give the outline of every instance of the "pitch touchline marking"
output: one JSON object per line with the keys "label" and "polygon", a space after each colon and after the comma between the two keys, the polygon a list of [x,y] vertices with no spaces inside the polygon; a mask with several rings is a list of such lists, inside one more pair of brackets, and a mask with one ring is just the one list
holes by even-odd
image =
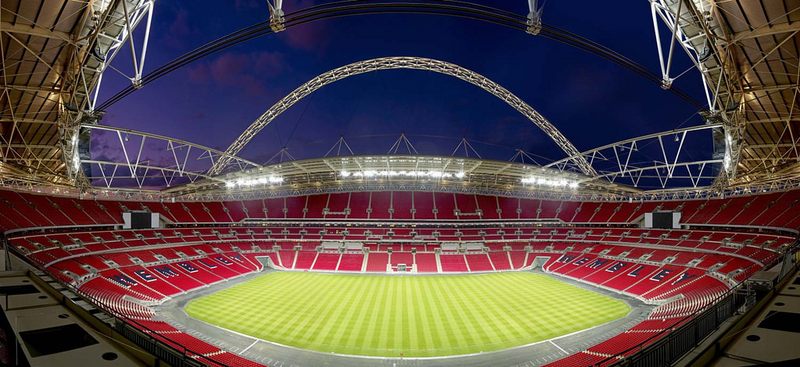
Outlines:
{"label": "pitch touchline marking", "polygon": [[[328,355],[333,355],[339,357],[344,357],[369,359],[390,360],[400,359],[409,360],[431,360],[455,358],[479,356],[491,353],[503,352],[545,343],[550,342],[558,348],[568,354],[571,354],[565,351],[552,341],[571,336],[607,325],[617,320],[615,320],[586,329],[580,330],[554,338],[531,343],[510,348],[486,352],[441,356],[417,357],[392,357],[344,354],[332,352],[322,352],[310,349],[306,349],[262,339],[255,338],[251,336],[197,319],[187,315],[191,319],[195,320],[207,325],[249,338],[257,339],[253,344],[255,344],[260,341],[269,344],[294,350],[306,352],[313,354]],[[234,353],[235,354],[243,355],[244,352]],[[224,350],[225,348],[218,346],[219,348]]]}
{"label": "pitch touchline marking", "polygon": [[257,339],[251,344],[239,353],[243,354],[252,347],[260,341],[261,340]]}
{"label": "pitch touchline marking", "polygon": [[[585,329],[574,331],[574,332],[549,339],[518,346],[487,352],[482,352],[443,356],[413,357],[404,357],[398,359],[417,360],[431,360],[477,356],[492,353],[503,352],[515,349],[519,349],[548,342],[552,343],[560,350],[567,354],[570,354],[551,341],[559,339],[592,330],[612,323],[620,319],[617,319]],[[323,352],[296,347],[258,338],[232,330],[201,320],[195,318],[186,313],[185,306],[179,310],[189,318],[215,328],[217,328],[252,339],[285,348],[317,354],[332,355],[339,357],[351,357],[367,359],[393,360],[398,358],[392,357],[343,354],[332,352]],[[627,302],[623,300],[629,306],[630,310],[624,317],[629,317],[634,310],[632,306]],[[270,273],[262,273],[261,277]],[[219,347],[224,350],[226,348]],[[242,355],[242,352],[237,353]],[[619,298],[611,297],[617,299]]]}
{"label": "pitch touchline marking", "polygon": [[569,354],[569,352],[568,352],[552,341],[552,339],[551,338],[548,342],[564,353]]}
{"label": "pitch touchline marking", "polygon": [[[201,320],[195,319],[187,314],[186,316],[190,318],[212,327],[221,329],[239,335],[278,346],[298,350],[315,353],[326,353],[324,352],[320,352],[309,349],[305,349],[288,345],[277,343],[276,342],[258,338],[232,330]],[[456,355],[441,356],[419,357],[407,357],[407,359],[419,359],[423,360],[428,359],[437,359],[474,356],[483,354],[486,352],[475,353]],[[384,359],[394,359],[391,357],[358,355],[346,354],[341,354],[332,352],[329,353],[337,356],[348,357]],[[586,329],[580,330],[551,339],[554,340],[591,330],[615,321],[617,320],[612,320],[612,321]],[[504,350],[509,350],[543,343],[549,341],[549,339],[524,345],[510,348]],[[488,352],[489,353],[505,351],[501,349],[496,351]],[[185,308],[180,310],[185,314],[186,314]],[[626,317],[630,315],[630,310],[628,314]]]}

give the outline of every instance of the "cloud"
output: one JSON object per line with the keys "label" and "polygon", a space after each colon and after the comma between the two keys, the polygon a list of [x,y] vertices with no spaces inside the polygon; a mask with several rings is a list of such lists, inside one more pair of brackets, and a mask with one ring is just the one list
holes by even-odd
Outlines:
{"label": "cloud", "polygon": [[235,0],[235,6],[236,10],[246,10],[251,9],[258,8],[262,7],[263,1],[253,0]]}
{"label": "cloud", "polygon": [[[329,31],[324,22],[314,22],[292,27],[279,33],[279,37],[289,46],[299,50],[320,52],[326,49],[329,43]],[[291,7],[287,9],[285,2],[283,9],[285,14],[306,8],[314,5],[314,1],[304,0],[300,0],[291,2]]]}
{"label": "cloud", "polygon": [[94,130],[92,133],[91,142],[91,155],[95,160],[119,162],[125,161],[120,144],[118,136],[114,133]]}
{"label": "cloud", "polygon": [[225,53],[212,60],[196,64],[188,69],[189,80],[197,84],[212,85],[241,89],[251,94],[265,94],[264,79],[276,76],[283,71],[283,56],[278,53],[262,51],[249,53]]}
{"label": "cloud", "polygon": [[187,10],[179,7],[174,13],[174,17],[167,27],[167,31],[164,37],[164,43],[171,47],[180,49],[184,47],[186,41],[192,38],[191,36],[195,35],[198,31],[191,27],[189,19],[189,14]]}
{"label": "cloud", "polygon": [[187,35],[191,33],[191,29],[189,25],[188,16],[188,11],[185,9],[178,9],[174,19],[170,25],[168,29],[171,34],[180,36],[183,35]]}
{"label": "cloud", "polygon": [[327,30],[325,26],[321,23],[311,23],[290,28],[283,32],[285,42],[291,47],[297,49],[307,51],[315,51],[320,52],[327,48],[328,43]]}

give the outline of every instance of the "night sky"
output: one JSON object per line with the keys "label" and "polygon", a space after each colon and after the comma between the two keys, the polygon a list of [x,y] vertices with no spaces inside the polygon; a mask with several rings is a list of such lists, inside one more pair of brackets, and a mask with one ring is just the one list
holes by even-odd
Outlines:
{"label": "night sky", "polygon": [[[320,73],[355,61],[384,56],[418,56],[445,60],[473,70],[506,87],[544,115],[581,150],[648,133],[703,123],[694,107],[633,72],[600,57],[545,38],[471,20],[425,15],[372,15],[320,21],[253,40],[199,60],[152,83],[112,106],[101,123],[171,136],[224,150],[251,122],[287,93]],[[243,152],[242,156],[263,164],[284,146],[296,159],[320,157],[343,135],[358,154],[385,153],[401,133],[406,133],[421,154],[449,155],[464,136],[484,158],[508,160],[518,147],[538,156],[541,164],[564,155],[540,130],[512,108],[481,89],[451,77],[421,70],[377,71],[339,81],[301,101],[266,128]],[[267,19],[268,11],[264,0],[241,0],[233,1],[157,1],[145,71],[153,69],[215,38]],[[544,23],[582,35],[611,48],[655,72],[659,71],[648,1],[620,1],[546,1],[543,16]],[[692,70],[674,83],[700,101],[704,99],[698,71]],[[128,84],[114,71],[106,72],[100,102]],[[527,1],[481,2],[526,15]],[[692,145],[689,153],[703,159],[708,158],[708,140]],[[101,137],[95,139],[95,151],[111,156],[116,154]],[[286,13],[312,5],[312,1],[284,1]],[[674,68],[678,73],[689,67],[688,58],[679,53]],[[121,51],[114,64],[125,71],[130,56]]]}

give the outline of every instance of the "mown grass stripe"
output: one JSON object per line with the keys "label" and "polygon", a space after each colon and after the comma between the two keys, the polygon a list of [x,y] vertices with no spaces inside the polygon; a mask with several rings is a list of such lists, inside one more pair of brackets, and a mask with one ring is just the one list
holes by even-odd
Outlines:
{"label": "mown grass stripe", "polygon": [[[520,333],[515,333],[514,326],[516,325],[503,313],[498,311],[500,308],[495,298],[490,296],[483,300],[484,302],[480,303],[477,312],[489,321],[481,324],[487,329],[491,330],[492,335],[486,337],[490,340],[485,344],[491,344],[496,340],[513,340],[521,337]],[[473,282],[469,282],[468,289],[471,294],[489,294],[485,288],[482,288],[482,279],[477,279]]]}
{"label": "mown grass stripe", "polygon": [[514,272],[505,273],[435,276],[355,275],[286,272],[271,273],[191,301],[185,308],[190,316],[248,335],[296,347],[336,353],[383,356],[431,356],[461,354],[502,349],[547,339],[610,321],[626,315],[629,309],[624,302],[564,283],[544,275]]}

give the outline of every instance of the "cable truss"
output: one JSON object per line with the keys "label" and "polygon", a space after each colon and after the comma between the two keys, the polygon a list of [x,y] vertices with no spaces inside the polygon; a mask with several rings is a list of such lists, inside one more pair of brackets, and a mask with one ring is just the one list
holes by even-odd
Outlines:
{"label": "cable truss", "polygon": [[[658,55],[662,76],[662,88],[670,89],[674,80],[680,77],[672,68],[675,53],[679,50],[686,54],[696,69],[700,71],[708,109],[705,116],[709,122],[722,124],[725,137],[725,154],[722,168],[716,179],[716,186],[723,187],[736,177],[740,154],[743,143],[743,115],[742,92],[742,84],[736,64],[736,55],[732,53],[732,49],[724,46],[724,33],[712,15],[715,5],[712,0],[649,0]],[[664,44],[661,30],[665,26],[670,35],[668,43]]]}
{"label": "cable truss", "polygon": [[[589,182],[602,179],[612,183],[627,184],[637,188],[644,187],[664,189],[673,185],[678,180],[682,187],[696,189],[710,184],[716,177],[716,172],[723,163],[724,158],[692,159],[687,151],[687,146],[698,140],[695,136],[700,135],[707,138],[713,130],[722,128],[722,124],[706,124],[645,135],[616,142],[582,152],[578,154],[585,158],[599,174],[595,177],[585,178],[580,182]],[[543,166],[561,171],[574,171],[574,157],[568,157]]]}
{"label": "cable truss", "polygon": [[297,102],[319,89],[329,84],[355,75],[382,70],[405,69],[422,70],[434,72],[454,77],[479,87],[505,102],[524,116],[551,138],[570,158],[572,162],[583,174],[594,177],[597,173],[569,140],[551,123],[533,108],[511,92],[498,84],[479,74],[455,64],[438,60],[416,57],[384,57],[356,62],[340,67],[319,75],[297,88],[272,106],[246,129],[226,150],[226,155],[213,166],[210,173],[217,174],[223,172],[223,168],[231,157],[235,156],[266,126],[281,114]]}
{"label": "cable truss", "polygon": [[[225,156],[224,152],[187,141],[149,133],[127,129],[96,125],[82,125],[82,131],[89,130],[91,139],[105,145],[104,149],[93,157],[79,157],[82,170],[91,183],[108,189],[117,187],[142,189],[157,187],[171,187],[204,179],[212,181],[220,181],[208,173],[213,165]],[[261,167],[259,164],[236,157],[230,157],[225,166],[227,170],[240,171]]]}
{"label": "cable truss", "polygon": [[[28,180],[57,185],[83,183],[76,173],[75,151],[72,138],[78,125],[88,115],[97,97],[95,89],[107,64],[114,58],[112,52],[117,42],[128,41],[133,51],[134,45],[131,33],[144,18],[149,23],[153,8],[153,0],[72,1],[68,0],[41,1],[25,0],[16,5],[4,3],[2,21],[0,25],[3,71],[1,81],[3,88],[0,103],[4,105],[2,123],[11,122],[10,129],[0,137],[0,157],[3,161],[28,170]],[[147,32],[139,48],[146,50],[148,36]],[[135,62],[141,65],[144,60],[144,54]],[[0,174],[14,174],[8,169],[4,169]],[[137,73],[141,77],[143,69],[138,66]]]}
{"label": "cable truss", "polygon": [[476,185],[443,185],[435,182],[410,184],[388,182],[348,183],[341,183],[337,185],[319,185],[296,188],[279,188],[257,191],[215,191],[197,190],[186,187],[176,187],[161,191],[118,187],[112,188],[90,187],[86,189],[80,189],[70,186],[43,185],[39,182],[35,182],[2,177],[0,181],[0,186],[4,189],[39,194],[76,198],[93,198],[99,200],[134,201],[141,202],[180,202],[254,200],[316,194],[359,192],[372,191],[428,191],[493,195],[523,198],[555,200],[611,202],[633,202],[702,200],[749,196],[755,194],[793,190],[800,186],[800,178],[785,178],[762,184],[745,185],[722,189],[711,187],[701,187],[691,190],[685,188],[631,192],[601,192],[566,191],[558,192],[502,187],[495,187]]}
{"label": "cable truss", "polygon": [[[90,2],[91,14],[99,16],[92,18],[94,23],[87,25],[81,37],[85,37],[85,47],[77,53],[74,61],[71,88],[67,93],[62,93],[61,116],[61,146],[68,177],[79,186],[88,184],[80,167],[80,159],[78,151],[78,137],[80,126],[86,123],[96,123],[99,118],[95,111],[104,72],[110,68],[126,77],[136,89],[140,88],[146,59],[155,0],[120,0]],[[122,48],[128,48],[131,59],[132,76],[122,70],[123,68],[110,66]],[[134,31],[144,22],[144,33],[141,40],[135,40]]]}

